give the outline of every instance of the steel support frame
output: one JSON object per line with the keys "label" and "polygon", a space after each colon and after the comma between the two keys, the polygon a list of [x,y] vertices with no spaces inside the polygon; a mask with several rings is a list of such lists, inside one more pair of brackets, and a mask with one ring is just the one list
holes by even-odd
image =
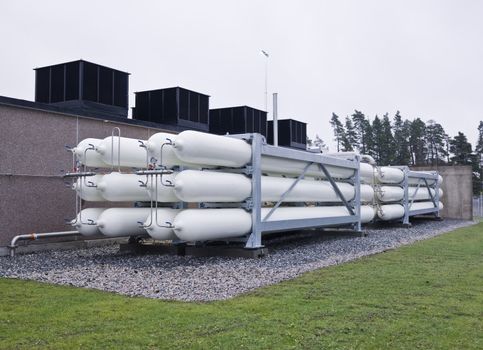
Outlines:
{"label": "steel support frame", "polygon": [[[439,188],[438,173],[427,173],[409,170],[409,167],[403,167],[404,175],[403,186],[404,184],[404,194],[403,203],[405,214],[403,218],[403,225],[410,225],[409,217],[417,215],[432,214],[438,218],[440,217],[439,208]],[[414,198],[421,187],[426,188],[429,194],[434,207],[432,208],[416,210],[410,210]],[[409,188],[409,178],[418,178],[418,183],[417,188],[413,198],[409,198],[408,190]],[[433,186],[429,185],[428,180],[434,180],[435,182]],[[435,196],[432,195],[431,191],[431,187],[433,187],[435,191]]]}
{"label": "steel support frame", "polygon": [[[360,159],[357,155],[353,161],[325,156],[321,154],[317,154],[280,147],[276,147],[264,144],[264,140],[261,134],[250,134],[232,135],[233,137],[248,140],[250,140],[252,149],[252,158],[249,166],[251,170],[252,194],[250,199],[252,204],[251,210],[252,222],[252,228],[245,245],[246,249],[255,249],[262,248],[262,233],[266,232],[283,231],[297,229],[345,225],[352,225],[356,231],[361,232],[360,197]],[[325,176],[330,183],[341,200],[348,209],[349,215],[338,217],[266,221],[277,209],[285,196],[291,191],[300,180],[304,177],[305,173],[312,164],[318,165]],[[295,179],[293,184],[281,197],[281,198],[270,212],[263,219],[261,216],[262,200],[261,202],[261,160],[263,155],[295,160],[304,161],[308,163],[303,172]],[[354,175],[352,181],[355,188],[355,198],[349,203],[343,196],[335,181],[330,175],[325,167],[327,165],[354,169]]]}

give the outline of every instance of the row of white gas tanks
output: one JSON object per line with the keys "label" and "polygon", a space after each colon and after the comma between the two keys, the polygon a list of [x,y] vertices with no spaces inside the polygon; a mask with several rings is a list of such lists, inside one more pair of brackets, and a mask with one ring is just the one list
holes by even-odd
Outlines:
{"label": "row of white gas tanks", "polygon": [[[252,184],[250,178],[242,174],[220,172],[214,171],[185,170],[166,175],[140,175],[115,172],[104,175],[97,175],[81,178],[74,183],[73,188],[82,199],[88,201],[153,201],[166,203],[183,201],[184,202],[242,202],[251,196]],[[309,179],[301,179],[282,201],[286,202],[342,202],[329,181]],[[262,201],[278,201],[282,196],[294,183],[295,179],[277,176],[261,176],[261,195]],[[361,202],[365,203],[373,201],[375,194],[379,202],[391,202],[403,200],[404,188],[397,186],[376,186],[375,192],[373,187],[367,184],[361,184]],[[433,188],[408,187],[408,195],[411,200],[428,200],[437,193]],[[344,182],[335,182],[346,200],[354,200],[355,190],[352,184]],[[444,193],[439,188],[439,197]]]}
{"label": "row of white gas tanks", "polygon": [[[88,138],[83,140],[72,150],[80,163],[88,167],[101,168],[119,167],[124,168],[147,168],[151,166],[163,167],[169,169],[176,167],[191,169],[222,167],[240,168],[250,163],[252,158],[252,149],[249,143],[240,139],[188,130],[177,135],[168,133],[156,133],[147,140],[110,136],[103,139]],[[360,173],[361,181],[365,183],[398,184],[404,180],[404,173],[402,169],[391,167],[375,167],[367,163],[360,163]],[[261,172],[268,175],[280,175],[297,176],[305,169],[307,162],[299,160],[293,160],[263,155],[261,161]],[[354,174],[354,169],[332,166],[326,166],[327,171],[334,179],[350,179]],[[324,178],[324,174],[318,165],[312,164],[306,169],[306,176],[311,177]],[[420,180],[416,178],[409,178],[409,185],[417,185]],[[434,185],[435,180],[428,180],[429,185]],[[438,181],[443,181],[440,176]]]}
{"label": "row of white gas tanks", "polygon": [[[72,224],[80,233],[86,236],[101,234],[110,237],[117,237],[147,234],[156,240],[181,240],[190,242],[195,241],[220,240],[243,236],[251,232],[252,224],[252,217],[249,211],[237,208],[199,209],[146,208],[87,208],[82,210]],[[337,217],[350,215],[345,206],[326,206],[322,207],[278,207],[266,221],[271,221],[305,219]],[[395,220],[404,217],[404,207],[399,204],[390,204],[377,207],[366,205],[361,206],[361,223],[367,223],[373,220],[376,214],[381,220]],[[409,210],[429,209],[433,207],[433,202],[413,202]],[[262,208],[261,213],[262,219],[268,214],[271,208]],[[441,202],[438,209],[442,209]]]}

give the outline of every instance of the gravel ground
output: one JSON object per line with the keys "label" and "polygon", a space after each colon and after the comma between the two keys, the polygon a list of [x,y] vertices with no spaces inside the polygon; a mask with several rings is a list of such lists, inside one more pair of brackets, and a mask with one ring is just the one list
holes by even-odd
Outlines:
{"label": "gravel ground", "polygon": [[229,258],[223,257],[206,258],[184,257],[168,255],[133,255],[126,253],[119,253],[118,245],[113,245],[86,249],[44,252],[17,256],[13,259],[8,257],[0,257],[0,277],[5,277],[34,280],[51,283],[104,290],[131,296],[143,296],[151,298],[190,301],[206,301],[227,299],[263,286],[293,278],[305,272],[319,268],[342,263],[435,236],[474,223],[466,221],[446,220],[444,221],[414,221],[412,228],[376,227],[367,229],[367,237],[330,231],[299,234],[289,239],[273,239],[268,246],[270,250],[268,256],[260,259]]}

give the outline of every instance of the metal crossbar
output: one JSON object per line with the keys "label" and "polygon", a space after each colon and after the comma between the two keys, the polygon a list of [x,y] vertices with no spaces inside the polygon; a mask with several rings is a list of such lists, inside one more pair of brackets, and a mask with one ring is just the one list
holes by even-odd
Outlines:
{"label": "metal crossbar", "polygon": [[286,197],[293,189],[301,179],[303,179],[306,173],[309,168],[313,163],[314,162],[309,162],[304,168],[302,173],[298,176],[288,189],[283,193],[281,197],[275,205],[267,214],[263,219],[262,222],[265,222],[281,204]]}
{"label": "metal crossbar", "polygon": [[323,164],[319,163],[318,165],[333,188],[337,195],[342,201],[345,206],[348,210],[351,215],[356,215],[356,214],[353,209],[343,195],[338,186],[329,173],[326,168]]}

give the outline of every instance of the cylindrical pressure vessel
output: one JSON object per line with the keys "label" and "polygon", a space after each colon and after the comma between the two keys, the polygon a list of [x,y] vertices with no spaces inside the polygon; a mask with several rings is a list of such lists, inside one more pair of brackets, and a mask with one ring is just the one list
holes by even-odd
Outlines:
{"label": "cylindrical pressure vessel", "polygon": [[71,150],[75,155],[77,160],[82,164],[89,167],[102,168],[106,168],[111,167],[103,161],[99,153],[95,150],[97,146],[101,143],[101,139],[92,138],[88,138],[79,142],[79,144]]}
{"label": "cylindrical pressure vessel", "polygon": [[[251,160],[251,146],[246,142],[242,140],[224,136],[210,134],[188,130],[177,135],[174,147],[174,152],[177,157],[185,162],[199,164],[207,164],[212,166],[241,167],[247,165]],[[263,173],[272,174],[287,174],[298,175],[303,171],[307,164],[305,161],[289,160],[277,157],[267,156],[263,156],[261,160],[261,169]],[[340,179],[347,179],[354,175],[354,170],[340,167],[330,166],[325,166],[332,177]],[[366,178],[366,182],[371,182],[372,175],[372,165],[361,162],[361,177]],[[312,164],[307,170],[306,175],[316,177],[325,177],[318,165]]]}
{"label": "cylindrical pressure vessel", "polygon": [[[145,148],[140,146],[147,141],[138,142],[141,140],[115,136],[109,136],[101,141],[96,148],[97,151],[100,155],[103,161],[110,166],[116,167],[119,165],[122,167],[145,168],[147,167],[148,156]],[[119,149],[120,151],[120,159],[119,156]]]}
{"label": "cylindrical pressure vessel", "polygon": [[149,215],[151,210],[150,208],[108,208],[99,217],[97,221],[97,225],[100,231],[106,236],[115,237],[146,234],[146,230],[140,226],[144,223]]}
{"label": "cylindrical pressure vessel", "polygon": [[[434,208],[434,206],[433,202],[429,201],[425,202],[413,202],[409,209],[412,211],[417,210]],[[439,210],[442,210],[443,208],[444,207],[442,202],[439,202],[438,205]]]}
{"label": "cylindrical pressure vessel", "polygon": [[97,185],[102,179],[103,175],[93,175],[95,176],[84,177],[78,178],[76,182],[72,184],[72,189],[75,190],[78,196],[87,201],[104,201],[106,200],[102,197],[102,193],[98,189]]}
{"label": "cylindrical pressure vessel", "polygon": [[174,194],[181,200],[187,202],[241,202],[251,195],[251,182],[249,178],[241,174],[237,174],[208,171],[186,170],[181,172],[175,177],[174,184]]}
{"label": "cylindrical pressure vessel", "polygon": [[[175,179],[175,193],[177,197],[186,202],[239,202],[244,200],[251,195],[251,182],[249,178],[244,175],[240,174],[206,171],[187,170],[178,174]],[[284,199],[284,202],[342,202],[328,181],[303,180],[302,178],[287,195]],[[262,201],[270,201],[275,202],[279,201],[281,197],[291,186],[296,179],[279,177],[262,176],[261,181],[261,193]],[[337,184],[343,195],[346,200],[353,200],[355,193],[352,184],[338,182]],[[374,193],[372,187],[368,185],[361,185],[361,199],[363,202],[372,201]]]}
{"label": "cylindrical pressure vessel", "polygon": [[[432,196],[430,196],[427,188],[425,187],[420,187],[416,193],[416,191],[417,187],[408,187],[408,194],[409,200],[430,200]],[[436,194],[436,193],[435,189],[431,188],[430,189],[431,193],[434,198]],[[440,188],[439,191],[439,196],[441,197],[443,193],[443,192]]]}
{"label": "cylindrical pressure vessel", "polygon": [[[154,201],[167,203],[172,202],[177,202],[181,200],[175,194],[174,188],[175,179],[178,173],[164,175],[152,176],[151,175],[147,177],[146,187],[150,198]],[[155,187],[157,182],[157,188]],[[157,189],[157,195],[155,194]]]}
{"label": "cylindrical pressure vessel", "polygon": [[[174,223],[174,231],[177,237],[186,241],[197,241],[225,239],[242,236],[251,232],[252,223],[250,214],[242,209],[187,209],[178,214],[175,218]],[[268,220],[269,221],[333,217],[349,215],[346,207],[283,207],[276,210]],[[374,209],[369,206],[361,206],[361,215],[363,222],[368,222],[372,220],[374,216]],[[270,210],[270,208],[262,208],[262,219]]]}
{"label": "cylindrical pressure vessel", "polygon": [[[396,186],[381,186],[376,190],[376,194],[379,201],[386,203],[390,202],[401,201],[404,197],[404,192],[403,188]],[[417,187],[408,187],[408,200],[427,200],[431,198],[428,192],[427,188],[420,187],[416,193]],[[432,187],[430,190],[433,196],[435,196],[436,192]],[[439,188],[439,194],[440,198],[443,194],[443,191]]]}
{"label": "cylindrical pressure vessel", "polygon": [[385,205],[382,205],[378,207],[377,211],[377,215],[381,220],[386,221],[394,220],[402,218],[404,215],[404,206],[400,204],[389,204]]}
{"label": "cylindrical pressure vessel", "polygon": [[[412,186],[416,186],[420,183],[422,185],[424,185],[424,181],[421,179],[417,177],[409,177],[408,180],[408,184]],[[438,174],[438,179],[437,181],[441,187],[443,180],[442,176]],[[435,180],[433,179],[427,179],[427,181],[429,185],[433,185],[435,184]],[[426,172],[429,173],[431,172]]]}
{"label": "cylindrical pressure vessel", "polygon": [[387,167],[383,166],[384,167],[376,167],[374,171],[374,175],[376,179],[379,183],[388,184],[397,184],[401,183],[404,179],[404,172],[400,169],[391,167]]}
{"label": "cylindrical pressure vessel", "polygon": [[388,203],[389,202],[401,201],[404,197],[404,190],[402,187],[396,186],[386,186],[382,185],[384,186],[376,186],[376,190],[375,191],[377,198],[380,202]]}
{"label": "cylindrical pressure vessel", "polygon": [[145,228],[147,232],[153,239],[158,240],[172,240],[177,238],[171,226],[173,222],[175,217],[181,210],[177,209],[165,208],[158,208],[157,211],[153,208],[152,214],[149,215],[147,219],[144,223]]}
{"label": "cylindrical pressure vessel", "polygon": [[196,168],[205,167],[198,164],[194,164],[182,161],[175,153],[173,145],[176,140],[177,135],[173,134],[165,133],[156,133],[151,136],[146,143],[147,148],[149,153],[149,159],[151,163],[155,163],[157,166],[166,168],[170,169],[176,166],[182,166],[188,168]]}
{"label": "cylindrical pressure vessel", "polygon": [[80,233],[85,236],[91,236],[101,234],[100,230],[97,226],[97,222],[99,217],[103,212],[106,208],[87,208],[83,209],[71,223],[74,228]]}
{"label": "cylindrical pressure vessel", "polygon": [[185,162],[201,164],[207,164],[216,166],[235,167],[242,167],[251,161],[251,146],[245,141],[233,138],[217,135],[204,133],[195,131],[188,130],[182,132],[176,137],[176,141],[174,147],[174,151],[177,157]]}
{"label": "cylindrical pressure vessel", "polygon": [[145,188],[140,186],[147,181],[147,176],[132,174],[124,174],[117,172],[112,172],[112,173],[104,175],[102,179],[98,184],[98,189],[104,199],[108,201],[150,201],[149,191]]}

